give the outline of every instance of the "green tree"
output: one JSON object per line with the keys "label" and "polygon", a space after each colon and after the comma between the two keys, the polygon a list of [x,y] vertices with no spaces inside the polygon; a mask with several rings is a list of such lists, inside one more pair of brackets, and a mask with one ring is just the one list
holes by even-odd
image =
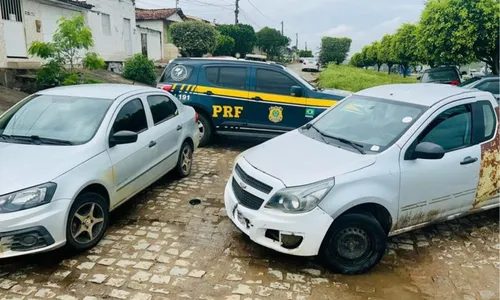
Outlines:
{"label": "green tree", "polygon": [[393,38],[395,36],[388,34],[382,38],[380,45],[380,48],[379,52],[380,56],[380,60],[387,65],[388,69],[388,73],[390,74],[393,66],[396,62],[397,60],[394,55]]}
{"label": "green tree", "polygon": [[372,66],[375,65],[375,56],[371,46],[369,45],[363,47],[361,53],[362,60],[364,65],[363,66],[367,68]]}
{"label": "green tree", "polygon": [[323,37],[321,41],[320,52],[320,60],[321,64],[327,64],[331,62],[335,62],[337,64],[341,64],[347,57],[348,52],[349,52],[352,40],[349,38]]}
{"label": "green tree", "polygon": [[229,56],[233,55],[234,50],[235,46],[235,40],[232,38],[228,36],[221,34],[218,36],[217,46],[213,54],[216,56]]}
{"label": "green tree", "polygon": [[394,53],[397,63],[403,67],[404,74],[405,78],[409,67],[409,66],[417,61],[417,46],[416,48],[417,40],[417,26],[413,24],[405,23],[398,29],[394,37],[393,43],[393,47]]}
{"label": "green tree", "polygon": [[200,57],[207,53],[211,53],[216,49],[218,38],[218,33],[214,28],[214,27],[206,23],[198,21],[189,21],[183,22],[174,23],[171,27],[171,31],[173,43],[182,51],[193,57]]}
{"label": "green tree", "polygon": [[[53,42],[44,42],[36,41],[31,44],[28,51],[30,55],[36,56],[45,59],[46,63],[42,67],[37,73],[37,82],[43,87],[55,86],[63,84],[68,76],[73,79],[65,82],[73,82],[75,78],[79,78],[79,76],[74,74],[75,65],[80,64],[89,69],[96,69],[104,67],[105,63],[95,52],[84,52],[90,49],[94,44],[91,30],[85,23],[85,18],[81,15],[76,15],[69,19],[64,17],[58,20],[58,27],[53,37]],[[64,68],[69,64],[69,72]]]}
{"label": "green tree", "polygon": [[362,54],[360,53],[355,53],[351,58],[349,63],[353,66],[358,68],[362,68],[364,67],[364,63]]}
{"label": "green tree", "polygon": [[381,42],[377,41],[376,41],[372,43],[370,48],[372,57],[376,66],[377,66],[377,71],[379,72],[382,65],[384,63],[382,59],[381,46]]}
{"label": "green tree", "polygon": [[151,85],[155,84],[157,76],[155,71],[154,62],[142,54],[136,54],[131,58],[126,61],[123,72],[123,76],[128,79],[139,82]]}
{"label": "green tree", "polygon": [[265,27],[256,33],[257,39],[257,44],[269,57],[276,58],[282,55],[284,48],[290,43],[290,39],[287,37],[282,35],[280,31],[267,27]]}
{"label": "green tree", "polygon": [[500,17],[500,5],[498,0],[430,0],[423,11],[418,32],[421,55],[425,62],[431,65],[441,65],[445,64],[460,65],[466,64],[476,60],[481,60],[490,66],[495,75],[499,72],[499,33],[498,24]]}
{"label": "green tree", "polygon": [[257,40],[255,31],[252,26],[245,24],[238,24],[236,25],[221,25],[217,26],[217,30],[222,34],[234,39],[235,45],[232,53],[233,57],[236,53],[239,53],[241,57],[245,57],[245,54],[252,53]]}
{"label": "green tree", "polygon": [[312,50],[300,50],[298,54],[300,58],[301,57],[314,57]]}

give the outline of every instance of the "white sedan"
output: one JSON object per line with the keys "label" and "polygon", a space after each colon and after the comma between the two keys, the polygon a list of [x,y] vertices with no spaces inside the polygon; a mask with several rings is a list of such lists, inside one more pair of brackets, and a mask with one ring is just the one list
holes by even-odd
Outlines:
{"label": "white sedan", "polygon": [[302,71],[312,70],[317,71],[321,70],[320,69],[320,66],[318,60],[314,58],[305,58],[302,63]]}
{"label": "white sedan", "polygon": [[199,144],[199,133],[197,125],[197,115],[193,108],[184,105],[169,93],[157,89],[130,85],[81,85],[50,89],[36,93],[19,102],[0,117],[0,258],[10,257],[51,250],[65,245],[72,250],[86,250],[96,245],[103,236],[108,224],[110,212],[174,168],[182,178],[188,176],[191,170],[193,152]]}
{"label": "white sedan", "polygon": [[387,237],[425,226],[432,223],[498,207],[500,182],[500,136],[498,132],[499,106],[491,93],[459,88],[449,85],[423,84],[403,84],[376,87],[359,92],[344,99],[304,126],[243,152],[236,160],[232,175],[225,188],[225,209],[233,223],[256,243],[283,253],[302,256],[319,256],[333,270],[348,274],[364,273],[378,263],[386,251]]}

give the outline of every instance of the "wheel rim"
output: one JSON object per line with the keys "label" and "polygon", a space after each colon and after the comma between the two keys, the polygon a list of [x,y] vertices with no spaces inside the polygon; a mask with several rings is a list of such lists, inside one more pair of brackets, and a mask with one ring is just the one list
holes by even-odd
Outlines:
{"label": "wheel rim", "polygon": [[200,135],[200,139],[202,139],[203,138],[205,133],[205,129],[203,123],[200,121],[198,121],[198,127]]}
{"label": "wheel rim", "polygon": [[364,230],[357,228],[346,228],[339,231],[335,236],[334,241],[336,256],[343,261],[348,262],[354,264],[362,262],[369,258],[373,251],[372,247],[373,243],[368,235]]}
{"label": "wheel rim", "polygon": [[74,214],[72,218],[71,225],[71,233],[73,240],[80,244],[85,244],[89,243],[93,241],[99,236],[102,231],[104,227],[104,210],[99,204],[95,203],[85,203],[78,208]]}
{"label": "wheel rim", "polygon": [[181,159],[181,167],[183,174],[188,174],[190,170],[192,162],[192,153],[191,149],[187,146],[183,149]]}

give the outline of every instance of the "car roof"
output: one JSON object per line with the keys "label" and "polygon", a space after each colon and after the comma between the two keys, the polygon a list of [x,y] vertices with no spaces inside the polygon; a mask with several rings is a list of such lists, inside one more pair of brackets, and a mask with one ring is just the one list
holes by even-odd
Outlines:
{"label": "car roof", "polygon": [[38,95],[45,95],[68,96],[82,96],[90,98],[106,99],[111,100],[115,100],[121,96],[129,93],[136,92],[159,91],[156,89],[151,87],[138,85],[116,84],[84,84],[82,85],[78,85],[59,87],[49,89],[37,92]]}
{"label": "car roof", "polygon": [[425,72],[435,72],[444,70],[449,69],[457,70],[458,68],[454,66],[441,66],[439,67],[431,68],[424,71]]}
{"label": "car roof", "polygon": [[209,63],[215,63],[235,64],[234,63],[249,64],[267,66],[280,68],[282,69],[285,67],[275,62],[271,62],[267,61],[267,62],[258,61],[242,59],[235,59],[237,58],[231,59],[226,58],[210,57],[205,58],[177,58],[173,61],[178,62],[188,62],[191,64],[197,64],[201,65]]}
{"label": "car roof", "polygon": [[387,99],[408,103],[427,106],[431,106],[444,100],[450,97],[475,92],[472,90],[446,84],[426,83],[415,83],[413,84],[396,84],[377,86],[363,90],[355,94],[365,96]]}

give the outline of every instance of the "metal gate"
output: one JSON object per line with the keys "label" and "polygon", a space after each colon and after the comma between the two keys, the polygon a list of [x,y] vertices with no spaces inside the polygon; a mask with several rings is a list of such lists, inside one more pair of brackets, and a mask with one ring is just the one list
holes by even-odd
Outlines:
{"label": "metal gate", "polygon": [[148,51],[147,38],[147,34],[145,33],[141,33],[141,42],[142,54],[147,57],[148,57]]}
{"label": "metal gate", "polygon": [[124,31],[123,29],[124,37],[124,43],[125,53],[128,55],[132,55],[132,44],[131,27],[131,23],[130,19],[124,18]]}
{"label": "metal gate", "polygon": [[3,34],[5,39],[6,55],[7,57],[16,58],[27,58],[27,53],[25,33],[23,21],[23,11],[21,5],[21,0],[0,0],[0,10],[2,15],[3,25]]}

